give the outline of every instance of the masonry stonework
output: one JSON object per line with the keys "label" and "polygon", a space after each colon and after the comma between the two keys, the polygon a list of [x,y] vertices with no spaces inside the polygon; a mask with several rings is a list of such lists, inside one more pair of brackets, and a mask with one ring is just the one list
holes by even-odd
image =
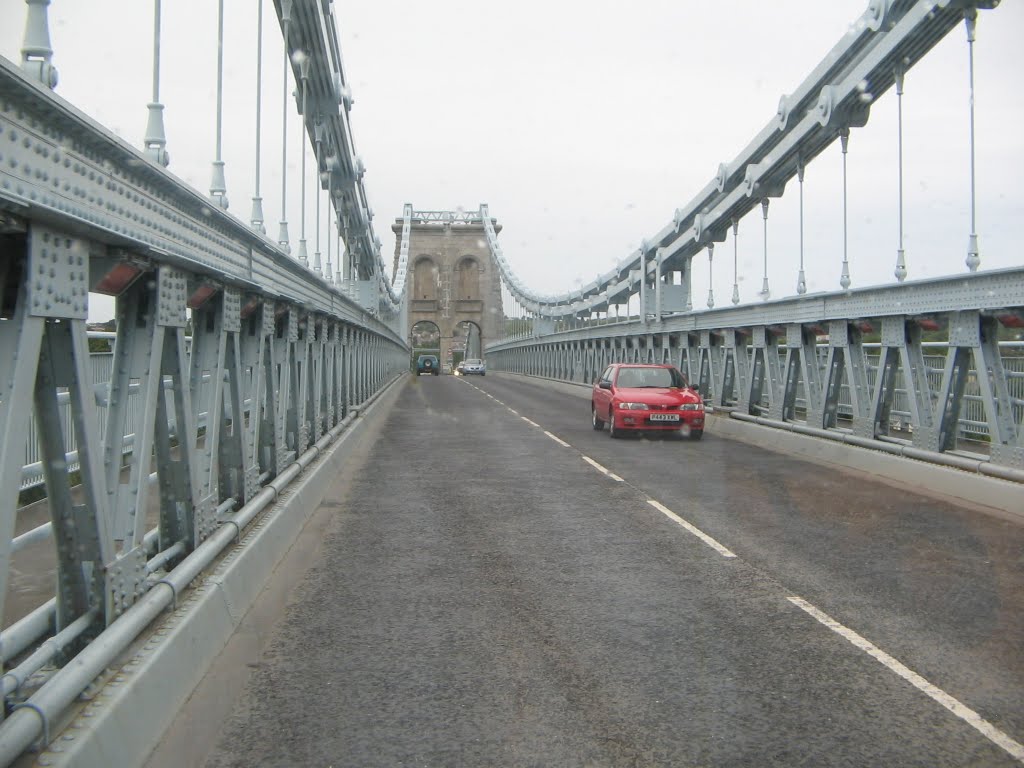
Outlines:
{"label": "masonry stonework", "polygon": [[[427,321],[436,324],[440,332],[441,362],[451,363],[456,327],[465,320],[474,323],[481,333],[481,347],[499,339],[503,316],[500,275],[490,255],[483,226],[475,223],[459,222],[414,221],[411,226],[407,282],[408,318],[406,337],[411,342],[411,330],[418,322]],[[394,270],[398,264],[403,220],[397,219],[391,230],[396,233]],[[495,233],[500,232],[500,226],[495,223]]]}

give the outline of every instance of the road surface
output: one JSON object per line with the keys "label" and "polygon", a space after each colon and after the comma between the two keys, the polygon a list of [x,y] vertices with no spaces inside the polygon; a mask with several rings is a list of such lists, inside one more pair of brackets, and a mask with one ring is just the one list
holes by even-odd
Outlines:
{"label": "road surface", "polygon": [[1024,735],[1024,532],[1019,523],[964,509],[869,479],[721,438],[710,427],[703,440],[614,440],[590,427],[587,401],[517,378],[411,378],[349,488],[324,502],[326,519],[317,556],[271,632],[206,762],[206,766],[647,766],[1012,766]]}

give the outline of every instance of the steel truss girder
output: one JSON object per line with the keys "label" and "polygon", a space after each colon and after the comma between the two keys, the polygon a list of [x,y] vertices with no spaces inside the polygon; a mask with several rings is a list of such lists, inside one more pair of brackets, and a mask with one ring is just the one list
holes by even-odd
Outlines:
{"label": "steel truss girder", "polygon": [[276,470],[276,422],[273,407],[277,399],[270,390],[273,381],[272,370],[275,309],[273,302],[261,302],[250,311],[249,317],[243,321],[243,330],[240,341],[241,365],[249,396],[248,420],[243,448],[246,452],[244,460],[245,481],[243,503],[248,501],[258,492],[261,465]]}
{"label": "steel truss girder", "polygon": [[9,157],[17,162],[0,167],[0,208],[9,208],[34,220],[43,218],[71,233],[89,238],[89,254],[106,247],[129,248],[154,260],[273,298],[296,304],[365,327],[404,347],[403,338],[390,322],[397,322],[397,314],[383,321],[371,316],[347,295],[288,256],[273,241],[210,203],[208,198],[186,185],[145,155],[28,78],[14,65],[0,56],[0,91],[6,96],[0,106],[0,133],[17,138]]}
{"label": "steel truss girder", "polygon": [[[218,524],[213,511],[227,499],[239,504],[256,495],[261,473],[271,477],[279,471],[278,452],[297,450],[299,440],[289,449],[273,428],[293,411],[297,425],[299,403],[292,396],[296,370],[317,367],[318,377],[305,382],[313,396],[310,414],[321,433],[338,421],[323,404],[336,397],[338,413],[344,409],[345,388],[332,380],[345,373],[340,342],[341,322],[315,315],[317,357],[303,366],[300,354],[292,354],[296,333],[275,362],[273,341],[275,305],[266,301],[246,324],[251,330],[243,346],[240,293],[232,286],[217,286],[212,298],[194,309],[195,332],[187,338],[185,309],[193,288],[209,280],[163,264],[123,289],[116,302],[118,334],[114,344],[112,378],[107,388],[95,391],[85,366],[89,358],[85,334],[90,246],[86,241],[30,220],[22,230],[4,234],[3,283],[16,289],[16,300],[5,290],[7,320],[0,325],[0,354],[13,364],[0,383],[0,432],[2,436],[3,486],[0,516],[8,530],[0,554],[4,585],[10,569],[11,538],[28,415],[36,407],[46,486],[51,497],[60,576],[58,623],[75,620],[88,606],[110,623],[146,589],[146,515],[153,478],[159,487],[158,549],[183,543],[187,553]],[[373,355],[372,376],[364,383],[364,399],[397,366],[398,344],[362,329],[358,354]],[[86,502],[80,506],[69,501],[66,458],[70,434],[57,410],[56,388],[67,388]],[[94,399],[105,405],[106,438],[101,442]],[[132,449],[123,470],[121,448],[127,432]],[[325,362],[329,345],[340,359],[334,365]],[[289,320],[300,311],[288,306]]]}
{"label": "steel truss girder", "polygon": [[908,322],[903,318],[882,318],[881,349],[869,416],[870,420],[870,437],[885,433],[889,429],[890,416],[895,396],[895,384],[897,371],[902,371],[907,390],[912,423],[915,427],[915,441],[921,446],[930,450],[937,450],[939,442],[935,426],[933,399],[923,352],[921,327],[916,323]]}
{"label": "steel truss girder", "polygon": [[950,336],[949,349],[936,404],[936,436],[939,450],[949,450],[955,442],[955,432],[969,371],[969,364],[973,362],[976,381],[980,389],[991,440],[991,455],[993,461],[1018,468],[1024,467],[1024,444],[1021,437],[1022,428],[1014,420],[1005,370],[997,346],[997,321],[991,317],[983,317],[977,312],[957,312],[950,317]]}
{"label": "steel truss girder", "polygon": [[859,329],[844,321],[832,321],[829,326],[829,343],[822,405],[823,411],[821,424],[814,425],[832,429],[837,426],[840,394],[843,381],[847,383],[851,401],[851,408],[858,433],[862,437],[872,438],[876,436],[875,429],[870,427],[870,389],[868,383],[868,372]]}
{"label": "steel truss girder", "polygon": [[[368,372],[364,400],[404,363],[404,344],[381,324],[360,316],[347,323],[334,308],[324,312],[255,291],[246,294],[246,318],[242,317],[240,288],[230,277],[213,285],[208,270],[189,270],[185,261],[154,252],[147,258],[112,251],[92,237],[100,230],[36,206],[0,225],[0,503],[0,619],[10,578],[18,494],[30,416],[34,409],[57,560],[55,629],[77,634],[53,660],[59,665],[132,606],[159,577],[148,572],[173,566],[172,553],[193,548],[216,521],[212,513],[224,502],[243,503],[257,495],[261,480],[280,470],[285,437],[276,431],[301,388],[292,386],[295,369],[305,367],[313,404],[306,414],[320,432],[336,424],[350,390],[333,379],[348,375],[344,354],[360,355]],[[86,326],[90,287],[113,266],[131,264],[135,282],[103,283],[104,290],[119,291],[111,380],[107,386],[93,385]],[[305,363],[294,337],[285,339],[282,355],[275,359],[276,310],[287,311],[288,320],[307,316],[314,327],[311,360]],[[9,651],[14,654],[47,637],[35,619],[17,622]],[[81,477],[80,496],[73,496],[67,455],[73,435]],[[155,476],[159,490],[155,537],[147,536],[150,487]],[[7,692],[21,684],[16,675],[4,677]],[[186,307],[193,307],[193,333],[187,331]],[[154,541],[163,556],[150,561]],[[124,466],[121,448],[132,446]],[[46,617],[45,605],[33,615]],[[101,417],[107,428],[101,440]]]}
{"label": "steel truss girder", "polygon": [[[826,324],[833,320],[852,320],[862,318],[911,317],[949,312],[952,308],[986,311],[1020,307],[1024,302],[1024,269],[1018,267],[904,282],[900,284],[801,296],[767,302],[763,304],[723,308],[667,317],[657,324],[657,331],[671,333],[763,326],[784,326],[791,323]],[[530,345],[538,338],[562,341],[578,339],[622,336],[632,337],[649,327],[638,320],[608,324],[588,325],[570,330],[561,330],[539,337],[503,341],[488,345],[487,353]]]}
{"label": "steel truss girder", "polygon": [[[93,609],[110,618],[112,594],[103,588],[106,571],[114,556],[105,504],[98,416],[95,409],[85,325],[87,302],[83,255],[72,240],[45,226],[32,226],[25,237],[4,240],[3,281],[14,286],[15,302],[5,322],[0,323],[0,352],[9,372],[0,379],[0,490],[0,518],[4,529],[0,535],[0,616],[6,596],[20,472],[30,412],[35,409],[45,482],[50,498],[51,523],[57,550],[56,626],[59,631]],[[66,456],[67,437],[58,405],[57,388],[67,388],[72,428],[81,445],[78,450],[83,504],[74,504]],[[60,275],[49,285],[45,275]]]}
{"label": "steel truss girder", "polygon": [[[595,349],[600,362],[643,362],[670,359],[695,383],[707,401],[719,405],[735,396],[738,411],[767,417],[776,421],[797,421],[798,389],[803,388],[807,427],[838,429],[839,390],[848,390],[851,428],[856,436],[870,439],[887,436],[895,399],[897,374],[902,371],[907,395],[912,446],[932,452],[953,450],[969,377],[976,381],[990,440],[990,462],[1019,469],[1024,463],[1024,430],[1015,413],[1021,402],[1013,398],[997,341],[998,317],[1018,316],[1024,303],[1024,289],[1013,295],[999,294],[988,309],[958,309],[913,316],[886,314],[880,318],[864,317],[733,327],[712,326],[693,331],[693,323],[662,323],[657,336],[642,322],[595,326],[557,333],[546,337],[492,345],[487,352],[491,368],[564,379],[579,378],[570,364],[576,349]],[[940,389],[932,393],[923,349],[921,325],[951,328]],[[878,364],[873,380],[866,357],[862,329],[881,326]],[[999,277],[1019,287],[1020,270],[1003,271]],[[819,350],[819,340],[827,329],[827,346]],[[920,297],[920,304],[934,305],[927,297]],[[785,360],[780,353],[780,342],[784,344]],[[973,280],[962,275],[957,282]]]}
{"label": "steel truss girder", "polygon": [[[244,408],[242,358],[240,346],[241,325],[239,292],[232,287],[220,291],[193,312],[193,328],[190,375],[190,390],[193,407],[193,424],[203,432],[192,437],[202,470],[198,488],[198,509],[202,511],[202,517],[196,521],[195,545],[204,540],[220,525],[215,512],[221,501],[233,498],[240,503],[245,496],[247,471],[244,464],[247,436],[244,424]],[[200,428],[200,420],[204,415],[206,420]]]}
{"label": "steel truss girder", "polygon": [[778,341],[778,334],[765,327],[753,327],[752,358],[752,369],[749,393],[747,400],[749,405],[747,413],[755,413],[761,410],[763,400],[767,398],[767,414],[772,418],[781,419],[783,411],[783,391],[784,387]]}

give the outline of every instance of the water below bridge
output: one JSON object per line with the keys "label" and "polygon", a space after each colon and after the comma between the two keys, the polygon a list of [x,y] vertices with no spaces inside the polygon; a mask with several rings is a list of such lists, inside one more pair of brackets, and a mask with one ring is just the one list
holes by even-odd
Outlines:
{"label": "water below bridge", "polygon": [[591,428],[587,400],[516,377],[410,377],[358,461],[347,468],[279,571],[284,574],[255,607],[150,760],[151,766],[410,765],[780,765],[1018,765],[1011,752],[1024,736],[1024,526],[1010,520],[725,438],[710,425],[704,440],[612,440]]}

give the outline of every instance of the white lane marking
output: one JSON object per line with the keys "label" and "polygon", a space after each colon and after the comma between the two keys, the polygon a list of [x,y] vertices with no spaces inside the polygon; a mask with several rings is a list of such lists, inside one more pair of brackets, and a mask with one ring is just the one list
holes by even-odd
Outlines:
{"label": "white lane marking", "polygon": [[584,461],[591,465],[600,472],[606,475],[610,478],[618,482],[623,482],[623,478],[615,474],[594,460],[587,456],[581,456]]}
{"label": "white lane marking", "polygon": [[519,415],[519,413],[515,410],[509,407],[508,410],[512,413],[516,415]]}
{"label": "white lane marking", "polygon": [[562,440],[550,432],[545,430],[544,434],[550,438],[564,447],[571,447],[570,444]]}
{"label": "white lane marking", "polygon": [[657,501],[652,499],[648,499],[647,503],[655,508],[688,531],[697,537],[724,557],[733,559],[736,555],[713,538],[680,517]]}
{"label": "white lane marking", "polygon": [[528,418],[526,417],[521,416],[522,420],[523,420],[532,426],[540,428],[539,427],[539,425]]}
{"label": "white lane marking", "polygon": [[1024,762],[1024,745],[1016,741],[984,719],[976,712],[942,690],[852,630],[841,624],[800,597],[788,596],[788,600],[827,627],[843,637],[856,647],[862,650],[954,714],[1018,760]]}

